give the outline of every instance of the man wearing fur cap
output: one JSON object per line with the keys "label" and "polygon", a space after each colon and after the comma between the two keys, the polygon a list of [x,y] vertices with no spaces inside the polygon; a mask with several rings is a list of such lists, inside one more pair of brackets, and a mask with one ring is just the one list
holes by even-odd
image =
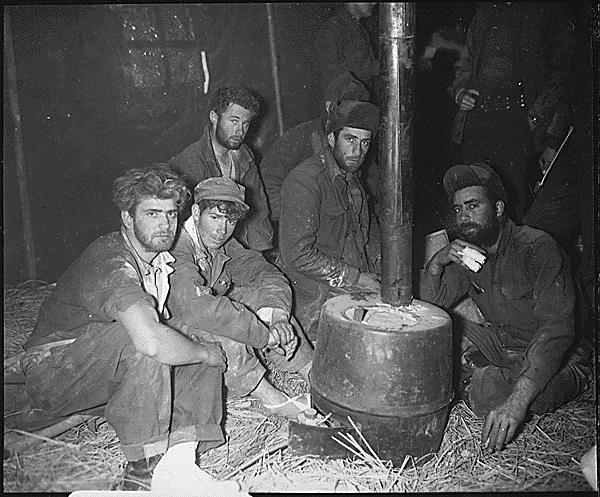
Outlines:
{"label": "man wearing fur cap", "polygon": [[294,292],[295,315],[311,339],[316,338],[316,326],[322,304],[329,298],[341,292],[366,291],[379,292],[380,286],[376,263],[379,257],[379,228],[370,215],[365,192],[357,174],[377,133],[379,116],[378,108],[370,103],[355,101],[344,101],[330,108],[327,129],[327,145],[320,153],[306,160],[291,171],[283,183],[281,195],[281,212],[279,230],[279,248],[283,270],[291,281]]}
{"label": "man wearing fur cap", "polygon": [[353,100],[368,101],[370,96],[368,90],[349,72],[345,72],[333,80],[330,84],[324,98],[324,114],[319,118],[301,123],[291,128],[272,145],[260,164],[260,170],[269,202],[272,222],[275,228],[279,222],[280,212],[280,193],[283,182],[291,170],[303,161],[314,155],[318,155],[327,144],[327,139],[325,131],[327,120],[327,112],[332,104],[337,105],[344,100]]}
{"label": "man wearing fur cap", "polygon": [[[575,327],[574,308],[575,294],[569,258],[548,233],[526,226],[518,226],[505,214],[507,192],[496,172],[486,164],[455,165],[446,172],[443,183],[454,212],[454,240],[435,254],[422,272],[420,298],[447,309],[465,297],[471,297],[482,313],[479,322],[463,321],[461,346],[462,382],[459,392],[477,416],[485,418],[481,440],[490,452],[501,449],[512,440],[528,413],[541,414],[552,411],[575,398],[585,390],[590,372],[591,345]],[[480,260],[474,265],[473,258]]]}

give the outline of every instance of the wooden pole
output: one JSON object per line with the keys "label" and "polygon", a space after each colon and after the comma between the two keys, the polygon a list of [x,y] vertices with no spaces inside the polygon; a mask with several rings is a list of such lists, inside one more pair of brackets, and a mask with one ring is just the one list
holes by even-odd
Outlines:
{"label": "wooden pole", "polygon": [[268,22],[269,41],[272,76],[274,84],[275,90],[276,103],[278,122],[278,128],[279,136],[282,136],[285,130],[284,123],[281,94],[278,70],[277,56],[276,52],[273,7],[271,3],[267,3],[266,6]]}
{"label": "wooden pole", "polygon": [[8,85],[11,111],[14,125],[14,135],[16,164],[19,187],[23,227],[26,255],[26,261],[29,280],[37,280],[36,273],[34,249],[29,202],[23,145],[21,120],[16,69],[10,16],[8,8],[5,8],[4,15],[4,33],[5,55],[7,66]]}

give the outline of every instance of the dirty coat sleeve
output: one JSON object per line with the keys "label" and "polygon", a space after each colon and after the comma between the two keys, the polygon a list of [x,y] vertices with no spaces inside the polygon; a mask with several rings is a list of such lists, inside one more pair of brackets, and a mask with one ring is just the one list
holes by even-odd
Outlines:
{"label": "dirty coat sleeve", "polygon": [[172,314],[192,329],[201,329],[215,335],[227,337],[233,340],[258,348],[263,348],[267,344],[269,334],[268,329],[257,317],[254,313],[242,304],[233,301],[226,297],[213,295],[212,290],[200,273],[194,258],[194,250],[192,242],[188,234],[182,231],[174,247],[171,251],[176,260],[171,266],[176,270],[171,276],[171,287],[167,302],[168,307]]}
{"label": "dirty coat sleeve", "polygon": [[433,304],[445,309],[449,309],[463,297],[467,294],[470,286],[470,282],[468,278],[460,268],[456,264],[452,263],[443,268],[439,274],[433,275],[427,270],[429,263],[425,268],[421,270],[419,288],[420,298],[425,301]]}
{"label": "dirty coat sleeve", "polygon": [[235,286],[245,286],[261,290],[257,308],[269,307],[283,310],[289,315],[291,311],[292,296],[291,289],[286,277],[273,265],[266,261],[261,254],[253,250],[245,249],[236,239],[232,239],[227,245],[227,254],[232,259],[226,263],[226,268]]}
{"label": "dirty coat sleeve", "polygon": [[[320,214],[322,199],[320,187],[315,178],[309,177],[302,178],[292,173],[286,179],[282,188],[282,212],[280,226],[280,251],[284,264],[293,271],[332,287],[345,287],[354,285],[358,281],[359,269],[346,263],[339,258],[333,257],[320,250],[317,244],[317,236],[320,226]],[[343,239],[338,243],[344,243]]]}
{"label": "dirty coat sleeve", "polygon": [[521,374],[533,381],[540,391],[558,371],[565,355],[575,338],[574,315],[574,286],[570,270],[553,239],[547,238],[542,241],[531,245],[524,261],[524,266],[533,285],[533,294],[534,304],[533,317],[539,325],[525,353],[525,360]]}

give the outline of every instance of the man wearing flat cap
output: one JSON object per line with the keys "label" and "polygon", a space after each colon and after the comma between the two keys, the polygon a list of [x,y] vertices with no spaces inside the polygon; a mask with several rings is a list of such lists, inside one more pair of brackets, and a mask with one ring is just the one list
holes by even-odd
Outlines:
{"label": "man wearing flat cap", "polygon": [[526,226],[517,226],[506,214],[506,191],[496,172],[488,164],[454,165],[445,174],[443,183],[454,213],[454,224],[449,231],[457,237],[433,256],[421,273],[420,298],[447,309],[467,296],[471,297],[481,311],[481,322],[462,321],[461,363],[462,367],[459,392],[477,416],[485,418],[481,439],[490,453],[510,442],[529,413],[540,414],[552,411],[575,398],[585,390],[590,372],[591,345],[576,328],[574,314],[575,294],[569,258],[548,233]]}
{"label": "man wearing flat cap", "polygon": [[302,162],[289,173],[282,186],[279,234],[279,246],[282,269],[291,281],[294,292],[294,313],[310,339],[316,338],[316,327],[322,304],[329,298],[341,292],[379,291],[380,286],[376,263],[379,257],[379,233],[377,225],[370,215],[365,192],[357,175],[371,144],[377,133],[379,116],[377,107],[369,103],[356,101],[344,101],[330,108],[326,132],[327,145],[320,153]]}
{"label": "man wearing flat cap", "polygon": [[183,332],[202,339],[220,342],[227,357],[227,369],[223,377],[229,398],[251,395],[259,399],[269,413],[295,419],[297,415],[309,406],[307,399],[290,398],[267,381],[262,361],[264,353],[276,368],[301,374],[306,381],[312,364],[312,349],[291,314],[291,289],[284,275],[257,251],[246,249],[232,236],[237,224],[242,222],[249,208],[244,199],[244,187],[225,177],[213,177],[200,182],[195,188],[191,216],[184,224],[171,252],[175,259],[168,304],[173,313],[179,317],[185,325]]}

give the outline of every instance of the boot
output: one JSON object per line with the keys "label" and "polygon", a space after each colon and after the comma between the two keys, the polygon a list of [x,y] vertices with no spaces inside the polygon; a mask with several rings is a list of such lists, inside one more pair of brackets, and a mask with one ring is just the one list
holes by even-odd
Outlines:
{"label": "boot", "polygon": [[151,490],[151,485],[153,473],[156,466],[162,457],[162,454],[158,454],[147,459],[143,459],[136,461],[129,461],[124,472],[122,490],[127,491]]}

